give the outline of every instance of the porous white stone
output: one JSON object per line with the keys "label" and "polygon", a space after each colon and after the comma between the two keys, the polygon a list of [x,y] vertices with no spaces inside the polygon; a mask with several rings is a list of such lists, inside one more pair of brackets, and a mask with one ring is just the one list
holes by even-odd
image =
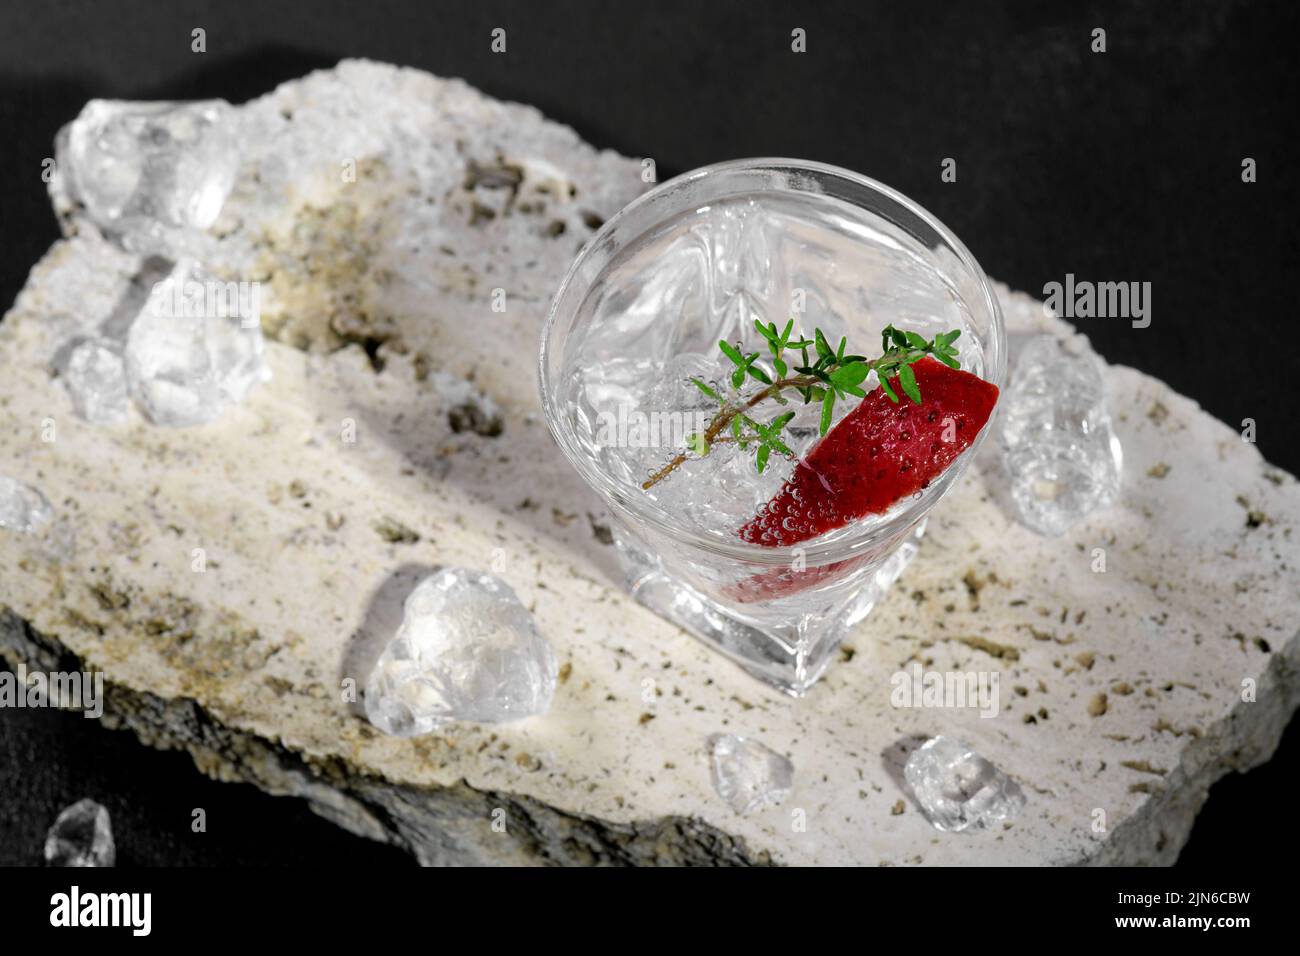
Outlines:
{"label": "porous white stone", "polygon": [[[341,826],[406,847],[423,862],[963,864],[1171,863],[1213,780],[1267,761],[1297,703],[1300,488],[1238,434],[1156,380],[1121,365],[1103,370],[1114,426],[1126,450],[1121,497],[1055,539],[1043,539],[1011,518],[995,448],[933,512],[920,553],[809,695],[797,702],[769,690],[625,596],[602,507],[556,450],[538,416],[534,349],[550,293],[592,227],[642,190],[639,162],[594,150],[532,109],[491,101],[459,82],[353,60],[287,85],[237,110],[249,131],[239,177],[217,223],[208,264],[223,277],[261,278],[271,381],[206,429],[97,428],[79,421],[45,366],[53,346],[131,300],[142,262],[103,240],[54,192],[70,231],[36,267],[0,332],[0,473],[34,476],[77,533],[76,552],[55,558],[24,535],[0,535],[0,653],[35,666],[104,668],[110,724],[129,726],[147,743],[187,749],[206,773],[304,797]],[[508,582],[553,644],[560,664],[555,699],[545,717],[496,726],[461,724],[415,739],[384,736],[366,721],[357,688],[400,623],[402,601],[420,579],[448,564],[487,568]],[[902,767],[918,741],[942,734],[962,739],[1024,785],[1029,802],[1010,828],[942,835],[908,802]],[[718,730],[762,740],[800,769],[785,805],[742,816],[717,797],[699,743]],[[891,705],[892,676],[915,660],[932,670],[998,673],[999,713]],[[453,430],[436,373],[468,379],[500,412],[500,435]],[[1072,331],[1030,298],[999,289],[1013,339]],[[37,422],[57,418],[60,440],[41,443]]]}

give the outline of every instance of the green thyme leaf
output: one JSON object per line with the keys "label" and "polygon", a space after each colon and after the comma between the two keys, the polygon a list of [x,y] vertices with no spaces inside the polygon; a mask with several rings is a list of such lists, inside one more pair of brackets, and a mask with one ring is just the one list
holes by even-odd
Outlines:
{"label": "green thyme leaf", "polygon": [[890,386],[888,379],[888,377],[880,377],[880,387],[889,400],[897,404],[899,400],[898,397]]}
{"label": "green thyme leaf", "polygon": [[822,360],[834,358],[834,354],[830,348],[821,330],[819,328],[815,330],[815,336],[814,340],[817,353]]}
{"label": "green thyme leaf", "polygon": [[960,362],[947,353],[935,353],[935,358],[942,362],[946,365],[953,369],[960,369]]}
{"label": "green thyme leaf", "polygon": [[722,339],[719,343],[719,347],[723,353],[737,365],[742,367],[745,363],[745,360],[739,351],[729,343]]}
{"label": "green thyme leaf", "polygon": [[833,390],[827,390],[824,396],[820,421],[819,430],[819,435],[825,435],[830,427],[836,394]]}
{"label": "green thyme leaf", "polygon": [[902,388],[908,397],[912,400],[914,404],[921,404],[921,394],[912,369],[909,365],[904,364],[899,367],[899,381]]}
{"label": "green thyme leaf", "polygon": [[841,365],[829,374],[832,384],[841,388],[857,385],[866,379],[871,370],[866,363],[854,363],[847,365]]}
{"label": "green thyme leaf", "polygon": [[707,396],[718,401],[722,401],[721,395],[707,384],[697,378],[692,378],[691,382]]}

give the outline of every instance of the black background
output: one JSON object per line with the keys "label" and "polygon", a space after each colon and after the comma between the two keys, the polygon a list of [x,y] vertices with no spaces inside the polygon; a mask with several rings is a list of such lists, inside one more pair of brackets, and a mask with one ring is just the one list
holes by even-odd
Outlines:
{"label": "black background", "polygon": [[[9,304],[57,232],[39,174],[57,130],[92,96],[143,99],[222,97],[237,103],[345,56],[365,56],[463,78],[494,97],[532,103],[597,145],[656,160],[660,179],[720,159],[762,155],[800,156],[846,166],[892,185],[930,209],[963,239],[990,275],[1031,293],[1072,271],[1079,279],[1152,282],[1152,325],[1139,330],[1118,319],[1079,320],[1100,353],[1163,379],[1230,425],[1254,417],[1263,455],[1293,473],[1300,472],[1293,408],[1300,352],[1289,339],[1296,257],[1294,144],[1297,130],[1296,3],[888,3],[522,2],[106,3],[6,2],[0,10],[0,116],[5,176],[0,182],[0,303]],[[2,710],[0,714],[0,863],[37,863],[44,829],[61,807],[89,794],[111,809],[122,864],[404,863],[398,851],[352,838],[313,816],[300,804],[204,780],[182,754],[157,754],[77,716]],[[1294,827],[1274,823],[1286,810],[1299,745],[1294,725],[1273,764],[1216,785],[1182,861],[1214,864],[1265,849],[1285,860],[1298,846]],[[208,810],[209,833],[189,833],[191,808]],[[489,52],[493,28],[507,29],[508,53]],[[1258,161],[1258,183],[1241,182],[1242,158]],[[940,182],[940,162],[956,158],[958,182]],[[807,53],[790,52],[793,28],[807,30]],[[207,31],[207,53],[191,52],[190,30]],[[1095,27],[1107,30],[1107,53],[1089,50]]]}

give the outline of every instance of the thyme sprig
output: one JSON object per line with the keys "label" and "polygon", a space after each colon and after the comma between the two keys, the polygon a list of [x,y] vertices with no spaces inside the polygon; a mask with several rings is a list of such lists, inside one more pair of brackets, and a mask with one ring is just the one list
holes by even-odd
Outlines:
{"label": "thyme sprig", "polygon": [[781,437],[782,431],[794,417],[795,411],[782,411],[764,423],[752,411],[768,400],[782,406],[790,404],[789,391],[798,395],[805,404],[821,402],[819,433],[824,436],[831,426],[836,400],[867,396],[861,385],[874,370],[879,386],[889,400],[897,404],[901,400],[889,382],[893,377],[909,400],[921,405],[921,393],[911,365],[928,355],[955,369],[961,368],[954,344],[961,330],[942,332],[929,341],[917,333],[886,326],[882,333],[881,356],[869,360],[863,355],[847,354],[847,339],[842,337],[833,349],[820,328],[815,328],[813,339],[790,340],[795,326],[792,318],[780,332],[775,323],[754,322],[754,327],[766,344],[769,355],[765,363],[761,351],[748,353],[722,339],[718,347],[734,366],[730,374],[731,387],[738,391],[751,379],[761,386],[752,393],[729,398],[697,377],[690,382],[721,406],[703,432],[692,433],[687,439],[687,451],[678,454],[641,485],[647,490],[685,463],[691,456],[706,457],[714,444],[735,441],[743,451],[755,445],[757,470],[763,472],[773,452],[794,459],[794,454]]}

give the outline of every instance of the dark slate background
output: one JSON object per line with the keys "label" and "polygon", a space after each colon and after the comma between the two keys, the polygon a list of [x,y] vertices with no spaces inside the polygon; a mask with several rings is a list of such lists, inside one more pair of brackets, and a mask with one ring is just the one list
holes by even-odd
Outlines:
{"label": "dark slate background", "polygon": [[[755,155],[805,156],[860,170],[919,200],[960,235],[990,275],[1031,292],[1071,271],[1082,280],[1152,282],[1152,325],[1139,331],[1116,319],[1080,321],[1103,356],[1159,376],[1229,424],[1254,417],[1264,456],[1295,474],[1300,470],[1293,405],[1300,353],[1285,337],[1293,319],[1297,138],[1296,3],[889,3],[856,1],[795,5],[658,0],[653,3],[426,2],[98,3],[45,1],[0,7],[0,117],[5,175],[0,181],[0,303],[7,307],[57,232],[39,175],[56,131],[91,97],[246,99],[352,54],[462,77],[492,96],[532,103],[600,146],[656,160],[661,178],[716,160]],[[242,864],[405,863],[400,852],[347,836],[294,802],[207,780],[179,753],[157,753],[79,716],[0,710],[0,864],[37,863],[44,830],[60,808],[88,794],[109,806],[123,864]],[[1182,860],[1204,864],[1241,860],[1243,849],[1266,847],[1284,859],[1298,847],[1294,827],[1274,825],[1300,751],[1294,724],[1273,764],[1216,785]],[[1247,155],[1258,162],[1258,183],[1242,184],[1239,165]],[[208,834],[189,833],[192,808],[208,810]],[[508,54],[489,52],[490,31],[507,29]],[[190,52],[190,30],[207,29],[207,54]],[[939,181],[944,156],[958,161],[958,183]],[[1089,52],[1094,27],[1107,29],[1108,53]],[[794,27],[807,30],[807,54],[789,51]]]}

